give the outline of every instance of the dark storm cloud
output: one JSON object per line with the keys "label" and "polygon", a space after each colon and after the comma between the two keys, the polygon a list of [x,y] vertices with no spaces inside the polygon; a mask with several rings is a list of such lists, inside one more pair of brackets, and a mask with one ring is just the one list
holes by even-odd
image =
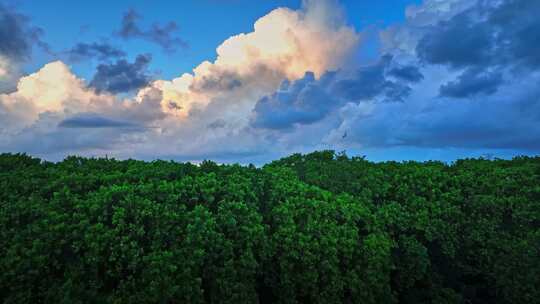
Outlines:
{"label": "dark storm cloud", "polygon": [[71,59],[76,61],[84,59],[95,58],[103,61],[115,58],[125,57],[126,53],[120,49],[113,46],[105,42],[94,42],[92,43],[79,43],[69,50],[68,53]]}
{"label": "dark storm cloud", "polygon": [[520,0],[506,0],[498,4],[482,1],[447,21],[441,22],[429,29],[427,34],[419,41],[416,50],[420,59],[429,64],[444,64],[455,68],[496,66],[497,65],[522,67],[536,69],[540,67],[540,19],[538,15],[540,11],[540,1]]}
{"label": "dark storm cloud", "polygon": [[405,81],[414,82],[418,82],[424,79],[424,77],[421,72],[420,72],[418,67],[411,65],[407,65],[409,66],[402,66],[396,67],[392,69],[388,72],[388,75],[392,76]]}
{"label": "dark storm cloud", "polygon": [[416,53],[421,61],[428,64],[446,65],[452,68],[467,70],[456,80],[441,86],[440,91],[442,96],[446,96],[464,98],[480,94],[493,94],[504,82],[499,73],[491,73],[483,72],[488,70],[511,71],[517,74],[513,77],[524,77],[523,73],[540,68],[540,19],[538,15],[540,11],[540,1],[520,0],[508,0],[498,3],[486,1],[481,1],[470,8],[446,21],[440,22],[429,29],[426,35],[421,38],[416,48]]}
{"label": "dark storm cloud", "polygon": [[188,48],[188,43],[179,37],[175,36],[175,34],[179,29],[178,25],[174,22],[169,22],[164,25],[153,23],[149,29],[142,29],[139,23],[143,18],[135,10],[131,9],[124,14],[121,23],[121,28],[116,34],[124,39],[130,39],[134,38],[143,39],[157,44],[162,47],[166,51],[171,52],[175,51],[179,48]]}
{"label": "dark storm cloud", "polygon": [[359,68],[351,75],[345,75],[341,72],[327,72],[317,81],[312,73],[307,73],[303,78],[292,83],[285,81],[276,93],[264,97],[258,101],[254,109],[254,117],[251,122],[253,127],[272,129],[282,129],[289,128],[296,124],[309,124],[321,120],[331,112],[349,102],[358,103],[364,101],[400,102],[409,95],[411,89],[407,84],[389,80],[387,71],[392,63],[392,56],[383,56],[378,63]]}
{"label": "dark storm cloud", "polygon": [[540,68],[540,20],[539,16],[540,10],[540,1],[522,0],[507,0],[490,12],[488,23],[499,29],[496,39],[499,49],[498,56],[504,60],[506,64],[520,64],[526,67],[536,69]]}
{"label": "dark storm cloud", "polygon": [[14,11],[0,3],[0,55],[2,55],[15,60],[23,60],[29,58],[33,46],[37,45],[46,49],[46,44],[41,41],[41,37],[43,34],[43,30],[30,24],[29,18]]}
{"label": "dark storm cloud", "polygon": [[335,85],[334,93],[350,101],[356,101],[369,100],[381,95],[384,97],[385,101],[401,101],[410,93],[410,89],[407,85],[400,82],[396,82],[392,81],[387,78],[387,72],[392,62],[392,56],[386,55],[381,57],[380,61],[376,64],[366,66],[358,69],[353,78],[338,81]]}
{"label": "dark storm cloud", "polygon": [[453,17],[450,21],[440,23],[424,36],[419,42],[416,49],[419,58],[428,63],[433,64],[446,64],[456,68],[460,68],[475,65],[489,64],[492,58],[492,50],[494,43],[492,36],[492,29],[488,24],[482,23],[478,23],[466,12]]}
{"label": "dark storm cloud", "polygon": [[84,114],[79,114],[73,117],[68,118],[60,122],[58,126],[62,128],[133,128],[138,126],[128,122],[111,119],[96,114],[90,113],[82,113]]}
{"label": "dark storm cloud", "polygon": [[497,72],[484,72],[474,69],[468,69],[454,81],[452,81],[440,87],[440,95],[445,97],[464,98],[468,98],[479,94],[488,95],[495,94],[499,86],[503,83],[503,79],[501,73]]}
{"label": "dark storm cloud", "polygon": [[337,100],[328,91],[329,84],[333,81],[336,73],[326,73],[318,82],[315,78],[313,73],[307,72],[303,78],[292,83],[285,81],[277,92],[269,96],[264,97],[258,101],[254,109],[255,118],[252,122],[253,126],[258,128],[279,129],[289,128],[294,124],[307,124],[321,119],[333,108],[339,105]]}
{"label": "dark storm cloud", "polygon": [[135,62],[131,63],[124,59],[118,60],[114,63],[108,64],[102,64],[98,65],[96,73],[90,83],[91,87],[95,88],[98,92],[105,91],[112,93],[119,93],[128,92],[145,86],[150,82],[150,77],[147,73],[147,68],[152,58],[149,54],[137,56]]}

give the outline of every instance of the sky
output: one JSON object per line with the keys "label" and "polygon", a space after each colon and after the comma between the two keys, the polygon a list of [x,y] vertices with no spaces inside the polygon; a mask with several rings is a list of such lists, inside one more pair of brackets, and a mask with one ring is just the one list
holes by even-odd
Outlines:
{"label": "sky", "polygon": [[0,0],[0,152],[24,153],[55,161],[70,155],[145,159],[168,159],[197,162],[207,158],[217,161],[261,164],[293,153],[329,149],[365,156],[374,161],[437,160],[448,161],[469,157],[492,157],[509,158],[521,155],[538,155],[540,150],[540,21],[540,2],[527,0],[340,0],[271,0],[130,1]]}

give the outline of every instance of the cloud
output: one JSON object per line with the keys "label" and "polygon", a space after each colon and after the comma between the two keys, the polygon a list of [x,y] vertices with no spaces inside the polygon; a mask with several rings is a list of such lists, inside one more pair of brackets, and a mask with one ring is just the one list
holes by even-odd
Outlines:
{"label": "cloud", "polygon": [[302,78],[291,84],[287,81],[283,82],[279,90],[270,96],[266,96],[259,100],[254,109],[254,118],[251,125],[257,128],[280,129],[292,127],[295,124],[307,124],[322,119],[330,109],[339,106],[339,101],[330,94],[327,89],[328,83],[332,81],[335,76],[334,73],[325,74],[320,81],[316,81],[313,73],[309,72]]}
{"label": "cloud", "polygon": [[12,8],[0,3],[0,93],[10,92],[14,90],[16,85],[17,80],[21,75],[21,64],[28,60],[31,55],[33,47],[37,46],[47,50],[47,45],[41,39],[44,33],[42,29],[32,25],[28,17],[17,12]]}
{"label": "cloud", "polygon": [[121,29],[115,34],[124,39],[134,39],[132,38],[143,39],[155,43],[162,47],[166,52],[173,52],[180,48],[188,48],[188,43],[180,38],[174,35],[179,29],[178,25],[174,22],[169,22],[164,25],[161,25],[156,23],[152,24],[150,28],[145,30],[140,27],[139,22],[143,19],[135,10],[131,9],[124,14],[121,23]]}
{"label": "cloud", "polygon": [[391,80],[387,77],[389,68],[392,62],[392,57],[389,55],[385,55],[380,58],[378,63],[361,67],[355,71],[353,77],[339,81],[336,85],[334,92],[347,100],[356,102],[364,100],[372,100],[381,95],[383,101],[402,101],[404,97],[408,96],[410,89],[407,84]]}
{"label": "cloud", "polygon": [[481,70],[473,69],[468,69],[455,80],[445,84],[440,87],[440,96],[459,98],[466,98],[478,95],[490,95],[496,93],[499,87],[503,82],[502,75],[498,72],[482,72]]}
{"label": "cloud", "polygon": [[13,62],[6,57],[0,55],[0,93],[4,93],[12,91],[16,88],[16,82],[19,75],[19,70],[18,65]]}
{"label": "cloud", "polygon": [[[318,81],[311,76],[292,83],[259,100],[254,110],[252,124],[254,128],[272,131],[270,139],[276,147],[280,143],[283,149],[327,146],[352,149],[393,149],[397,147],[424,149],[448,149],[489,150],[504,149],[534,152],[540,151],[540,118],[537,114],[540,106],[540,90],[534,85],[540,80],[540,73],[534,64],[537,53],[531,52],[524,53],[525,58],[517,56],[513,50],[528,50],[538,48],[540,43],[532,33],[525,42],[517,33],[536,28],[538,22],[529,12],[538,6],[530,2],[514,0],[501,1],[498,5],[486,2],[442,1],[432,0],[409,10],[408,21],[400,28],[395,28],[381,36],[386,42],[385,51],[395,56],[382,55],[377,63],[365,65],[353,71],[334,73],[331,81]],[[392,100],[402,102],[384,102]]]}
{"label": "cloud", "polygon": [[505,0],[490,10],[487,22],[495,27],[497,31],[497,35],[495,39],[497,43],[496,48],[496,55],[500,61],[506,64],[518,64],[523,68],[529,68],[536,69],[540,68],[540,52],[537,51],[540,43],[540,20],[538,17],[538,11],[540,11],[540,2],[536,1],[518,0]]}
{"label": "cloud", "polygon": [[[69,67],[58,61],[47,64],[38,71],[22,78],[18,82],[16,90],[8,94],[0,94],[0,103],[17,121],[16,125],[26,126],[36,120],[40,113],[48,112],[71,111],[75,112],[86,107],[91,104],[91,95],[85,88],[84,82],[76,77],[70,72]],[[15,126],[4,126],[4,128],[10,128]]]}
{"label": "cloud", "polygon": [[49,121],[55,116],[59,120],[51,126],[55,128],[60,125],[62,127],[74,127],[77,123],[82,127],[85,123],[88,127],[100,124],[111,126],[118,123],[134,126],[150,126],[157,121],[164,119],[166,115],[161,108],[162,95],[160,91],[151,88],[143,94],[139,94],[133,98],[123,99],[105,92],[98,93],[92,88],[87,86],[85,82],[73,74],[68,66],[59,61],[55,61],[46,65],[36,72],[20,79],[14,92],[7,94],[0,94],[0,116],[4,117],[2,121],[8,121],[0,127],[0,133],[9,134],[14,134],[35,124],[42,118],[44,113],[54,113],[53,116],[47,116]]}
{"label": "cloud", "polygon": [[[4,151],[31,151],[36,154],[55,157],[74,152],[83,155],[106,154],[122,157],[165,158],[196,161],[206,157],[224,161],[259,162],[290,153],[332,148],[356,151],[380,151],[385,156],[401,149],[414,151],[462,151],[465,155],[504,150],[506,156],[519,152],[538,153],[540,138],[540,73],[536,53],[531,51],[538,47],[535,31],[538,21],[534,17],[535,1],[509,0],[500,1],[426,0],[422,4],[406,9],[407,21],[381,31],[382,52],[376,61],[361,64],[355,59],[362,33],[349,26],[335,1],[304,1],[301,10],[278,8],[257,20],[252,31],[232,36],[217,47],[217,57],[211,61],[204,61],[191,72],[170,80],[149,80],[145,58],[131,62],[119,60],[103,65],[100,81],[90,86],[76,76],[61,62],[50,63],[35,73],[20,79],[16,91],[0,95],[0,148]],[[133,26],[126,23],[127,32],[143,33],[136,18]],[[132,98],[113,94],[130,90],[136,92]],[[140,79],[146,80],[135,84],[125,79]],[[479,50],[478,41],[486,42]]]}
{"label": "cloud", "polygon": [[82,113],[62,120],[58,125],[59,127],[64,128],[133,128],[138,126],[134,124],[126,121],[114,120],[94,113]]}
{"label": "cloud", "polygon": [[41,41],[41,37],[43,34],[43,30],[30,24],[29,18],[10,9],[2,4],[0,4],[0,56],[17,61],[28,59],[34,45],[38,45],[43,47],[47,46]]}
{"label": "cloud", "polygon": [[106,91],[112,93],[120,93],[132,91],[144,87],[148,85],[150,81],[150,77],[147,71],[148,66],[152,59],[151,55],[147,54],[138,55],[133,63],[129,63],[127,60],[123,59],[118,60],[114,63],[107,64],[103,63],[98,65],[96,73],[90,83],[90,86],[94,88],[99,92]]}
{"label": "cloud", "polygon": [[78,43],[67,52],[71,59],[75,61],[79,61],[83,59],[87,59],[96,58],[102,61],[108,60],[114,58],[118,58],[125,57],[126,53],[120,49],[113,46],[105,42],[95,42],[91,43]]}
{"label": "cloud", "polygon": [[492,33],[492,29],[490,25],[482,22],[476,22],[469,10],[454,17],[448,21],[443,21],[429,31],[419,42],[416,49],[419,58],[430,64],[446,64],[456,68],[467,67],[467,66],[489,64],[492,58],[492,54],[494,42],[491,37]]}
{"label": "cloud", "polygon": [[[256,21],[252,32],[239,34],[226,39],[217,49],[217,58],[212,62],[206,61],[197,66],[194,70],[170,81],[163,80],[152,83],[153,87],[163,92],[163,109],[181,117],[187,117],[192,110],[216,106],[228,108],[220,114],[241,117],[245,122],[258,99],[275,91],[285,78],[293,81],[303,77],[306,71],[312,71],[317,78],[329,70],[339,68],[353,53],[359,42],[359,37],[354,29],[346,25],[343,15],[333,1],[306,1],[302,9],[296,11],[285,8],[277,8]],[[171,101],[175,104],[169,107]]]}
{"label": "cloud", "polygon": [[9,68],[7,60],[1,57],[0,58],[0,78],[4,77],[8,74],[8,70]]}
{"label": "cloud", "polygon": [[399,66],[392,69],[388,72],[388,75],[398,78],[398,79],[410,82],[418,82],[424,79],[424,78],[423,74],[419,71],[419,67],[417,67],[413,65],[410,65],[406,66]]}
{"label": "cloud", "polygon": [[46,65],[36,72],[20,79],[14,92],[7,94],[0,94],[0,107],[12,120],[12,124],[2,125],[2,131],[17,132],[36,123],[43,113],[53,113],[62,120],[83,113],[96,113],[96,115],[105,113],[109,119],[129,122],[135,124],[149,124],[166,116],[161,110],[160,102],[162,97],[160,92],[153,90],[148,91],[144,96],[137,96],[132,99],[123,99],[105,92],[98,94],[93,88],[89,88],[84,81],[73,74],[67,65],[59,61],[55,61]]}
{"label": "cloud", "polygon": [[161,131],[154,125],[168,117],[161,109],[160,103],[162,98],[161,93],[155,90],[150,90],[143,96],[125,99],[104,92],[97,94],[94,89],[88,87],[83,80],[76,77],[64,63],[58,61],[47,64],[37,72],[21,78],[14,93],[0,94],[0,150],[14,152],[23,151],[51,159],[60,159],[67,154],[96,155],[108,154],[119,156],[131,154],[135,145],[146,142]]}
{"label": "cloud", "polygon": [[513,66],[527,69],[540,67],[540,52],[536,52],[540,41],[540,21],[537,17],[537,13],[540,9],[539,1],[517,0],[506,0],[489,2],[479,1],[447,20],[443,20],[436,24],[427,28],[427,32],[419,42],[416,48],[419,57],[429,64],[444,64],[456,68],[474,67],[479,68],[496,65]]}
{"label": "cloud", "polygon": [[207,127],[211,129],[216,129],[225,128],[227,126],[227,122],[222,119],[218,119],[208,124]]}
{"label": "cloud", "polygon": [[[368,107],[350,104],[341,110],[343,120],[336,134],[341,134],[348,131],[348,140],[366,148],[371,147],[385,148],[392,147],[452,148],[485,149],[517,149],[533,151],[540,151],[540,134],[539,130],[540,118],[537,114],[540,109],[540,90],[533,88],[528,82],[522,82],[513,85],[502,87],[499,94],[476,100],[468,100],[457,103],[453,100],[436,100],[432,98],[425,101],[421,100],[422,96],[417,96],[404,103],[382,104],[373,104]],[[519,93],[517,89],[524,90]]]}
{"label": "cloud", "polygon": [[352,71],[327,72],[318,79],[310,72],[300,79],[292,83],[288,81],[283,82],[279,90],[272,94],[261,98],[254,107],[251,125],[256,128],[285,129],[300,124],[309,124],[321,120],[333,111],[350,102],[357,103],[369,101],[374,102],[392,102],[401,101],[408,96],[411,90],[406,82],[417,82],[422,78],[422,74],[411,67],[404,67],[412,70],[407,74],[401,70],[400,79],[406,78],[404,82],[393,81],[388,76],[396,76],[396,71],[404,68],[400,66],[392,67],[392,57],[387,55],[382,57],[378,62],[364,66]]}
{"label": "cloud", "polygon": [[114,156],[120,156],[125,155],[139,142],[152,134],[153,130],[144,128],[120,127],[81,128],[75,127],[62,127],[58,126],[58,122],[65,116],[61,113],[46,112],[40,114],[38,119],[31,125],[19,131],[13,136],[5,137],[0,143],[0,150],[7,152],[13,152],[22,151],[54,160],[59,160],[63,158],[68,154],[72,154],[92,156],[97,155],[101,156],[107,154]]}
{"label": "cloud", "polygon": [[[339,110],[340,128],[331,130],[326,140],[336,143],[344,141],[340,136],[348,131],[347,145],[365,148],[390,149],[396,147],[412,147],[426,149],[504,149],[532,153],[540,151],[540,132],[540,118],[537,114],[540,106],[540,90],[534,85],[539,79],[536,53],[529,51],[539,47],[540,43],[534,35],[522,36],[518,34],[538,27],[538,21],[532,12],[538,11],[539,5],[534,1],[510,0],[494,2],[478,2],[454,1],[448,3],[432,0],[415,9],[420,14],[410,14],[406,24],[383,35],[389,49],[400,58],[419,60],[422,64],[417,66],[425,76],[419,84],[413,87],[409,96],[401,103],[349,103]],[[522,56],[517,56],[516,50],[523,50]]]}
{"label": "cloud", "polygon": [[230,91],[242,86],[241,76],[233,71],[221,70],[215,66],[210,66],[209,68],[212,72],[195,79],[191,84],[189,88],[193,91],[198,92],[217,92]]}

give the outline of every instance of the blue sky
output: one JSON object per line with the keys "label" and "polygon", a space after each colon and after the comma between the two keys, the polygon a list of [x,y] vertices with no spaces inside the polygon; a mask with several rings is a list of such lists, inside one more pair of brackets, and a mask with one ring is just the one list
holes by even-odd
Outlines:
{"label": "blue sky", "polygon": [[0,152],[22,152],[53,160],[72,155],[149,159],[160,158],[193,161],[209,159],[226,162],[261,163],[293,153],[325,149],[345,150],[354,155],[364,155],[373,160],[453,160],[457,158],[486,156],[508,158],[520,155],[538,155],[540,151],[540,36],[540,2],[527,0],[383,0],[379,1],[313,0],[252,1],[242,0],[160,1],[51,1],[0,0]]}

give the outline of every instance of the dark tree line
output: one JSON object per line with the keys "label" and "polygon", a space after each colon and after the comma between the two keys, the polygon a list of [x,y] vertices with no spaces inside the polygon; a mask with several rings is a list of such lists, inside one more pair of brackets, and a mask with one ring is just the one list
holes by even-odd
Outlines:
{"label": "dark tree line", "polygon": [[305,155],[296,154],[259,168],[253,166],[221,165],[207,161],[199,165],[161,161],[146,162],[70,157],[59,163],[46,162],[24,155],[0,154],[0,302],[7,303],[540,303],[540,158],[519,157],[512,160],[467,159],[448,164],[437,162],[373,163],[361,158],[323,151]]}

